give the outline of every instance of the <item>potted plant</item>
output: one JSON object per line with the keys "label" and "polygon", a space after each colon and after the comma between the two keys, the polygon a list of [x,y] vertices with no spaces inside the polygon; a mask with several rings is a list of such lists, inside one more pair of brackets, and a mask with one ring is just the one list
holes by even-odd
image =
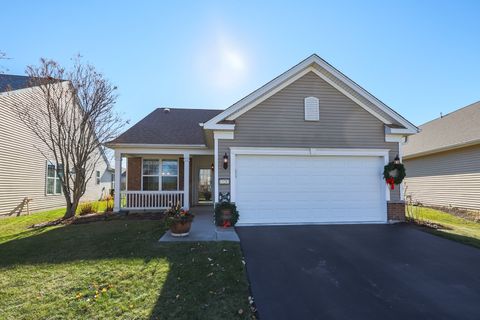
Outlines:
{"label": "potted plant", "polygon": [[194,214],[183,208],[182,209],[179,202],[171,208],[165,212],[165,221],[166,225],[170,228],[171,235],[175,237],[181,237],[188,236],[194,216]]}
{"label": "potted plant", "polygon": [[215,204],[215,222],[217,226],[228,227],[232,227],[238,222],[239,214],[235,204],[230,202],[224,202]]}

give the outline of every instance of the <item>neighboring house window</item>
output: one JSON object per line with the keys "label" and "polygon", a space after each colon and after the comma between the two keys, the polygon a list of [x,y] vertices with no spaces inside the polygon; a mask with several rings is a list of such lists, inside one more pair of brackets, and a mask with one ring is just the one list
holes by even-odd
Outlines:
{"label": "neighboring house window", "polygon": [[99,185],[101,181],[100,178],[100,171],[96,171],[96,184]]}
{"label": "neighboring house window", "polygon": [[46,187],[46,194],[48,195],[52,195],[61,194],[62,190],[62,187],[61,182],[59,176],[59,170],[61,170],[61,166],[54,163],[50,161],[47,161]]}
{"label": "neighboring house window", "polygon": [[167,191],[178,190],[178,160],[162,160],[162,161],[154,159],[143,159],[143,167],[142,171],[143,175],[142,179],[143,187],[143,191],[154,191],[163,190]]}
{"label": "neighboring house window", "polygon": [[308,97],[304,99],[304,104],[305,120],[308,121],[319,121],[319,99],[315,97]]}

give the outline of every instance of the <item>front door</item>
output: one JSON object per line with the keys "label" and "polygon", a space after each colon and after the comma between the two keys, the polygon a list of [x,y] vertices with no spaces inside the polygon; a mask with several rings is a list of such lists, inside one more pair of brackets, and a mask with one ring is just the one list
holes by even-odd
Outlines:
{"label": "front door", "polygon": [[199,169],[199,177],[198,182],[199,180],[198,191],[198,200],[199,204],[208,204],[212,203],[212,170],[210,169]]}

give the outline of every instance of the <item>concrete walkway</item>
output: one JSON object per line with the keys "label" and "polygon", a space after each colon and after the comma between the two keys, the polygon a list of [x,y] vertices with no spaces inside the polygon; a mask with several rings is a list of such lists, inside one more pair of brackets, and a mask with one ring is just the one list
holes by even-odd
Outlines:
{"label": "concrete walkway", "polygon": [[173,237],[169,230],[160,238],[159,242],[186,242],[209,241],[230,241],[239,242],[239,239],[234,229],[235,228],[223,228],[215,226],[213,220],[213,207],[209,206],[201,206],[197,207],[194,207],[189,210],[195,214],[194,222],[193,221],[189,236],[183,237]]}

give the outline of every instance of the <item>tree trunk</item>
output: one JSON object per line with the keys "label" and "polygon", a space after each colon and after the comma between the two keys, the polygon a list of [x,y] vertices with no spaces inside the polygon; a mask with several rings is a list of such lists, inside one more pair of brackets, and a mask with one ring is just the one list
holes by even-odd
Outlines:
{"label": "tree trunk", "polygon": [[67,219],[74,217],[76,213],[76,210],[78,206],[78,202],[73,201],[73,203],[69,197],[65,196],[67,205],[66,206],[66,211],[63,217],[64,220]]}

